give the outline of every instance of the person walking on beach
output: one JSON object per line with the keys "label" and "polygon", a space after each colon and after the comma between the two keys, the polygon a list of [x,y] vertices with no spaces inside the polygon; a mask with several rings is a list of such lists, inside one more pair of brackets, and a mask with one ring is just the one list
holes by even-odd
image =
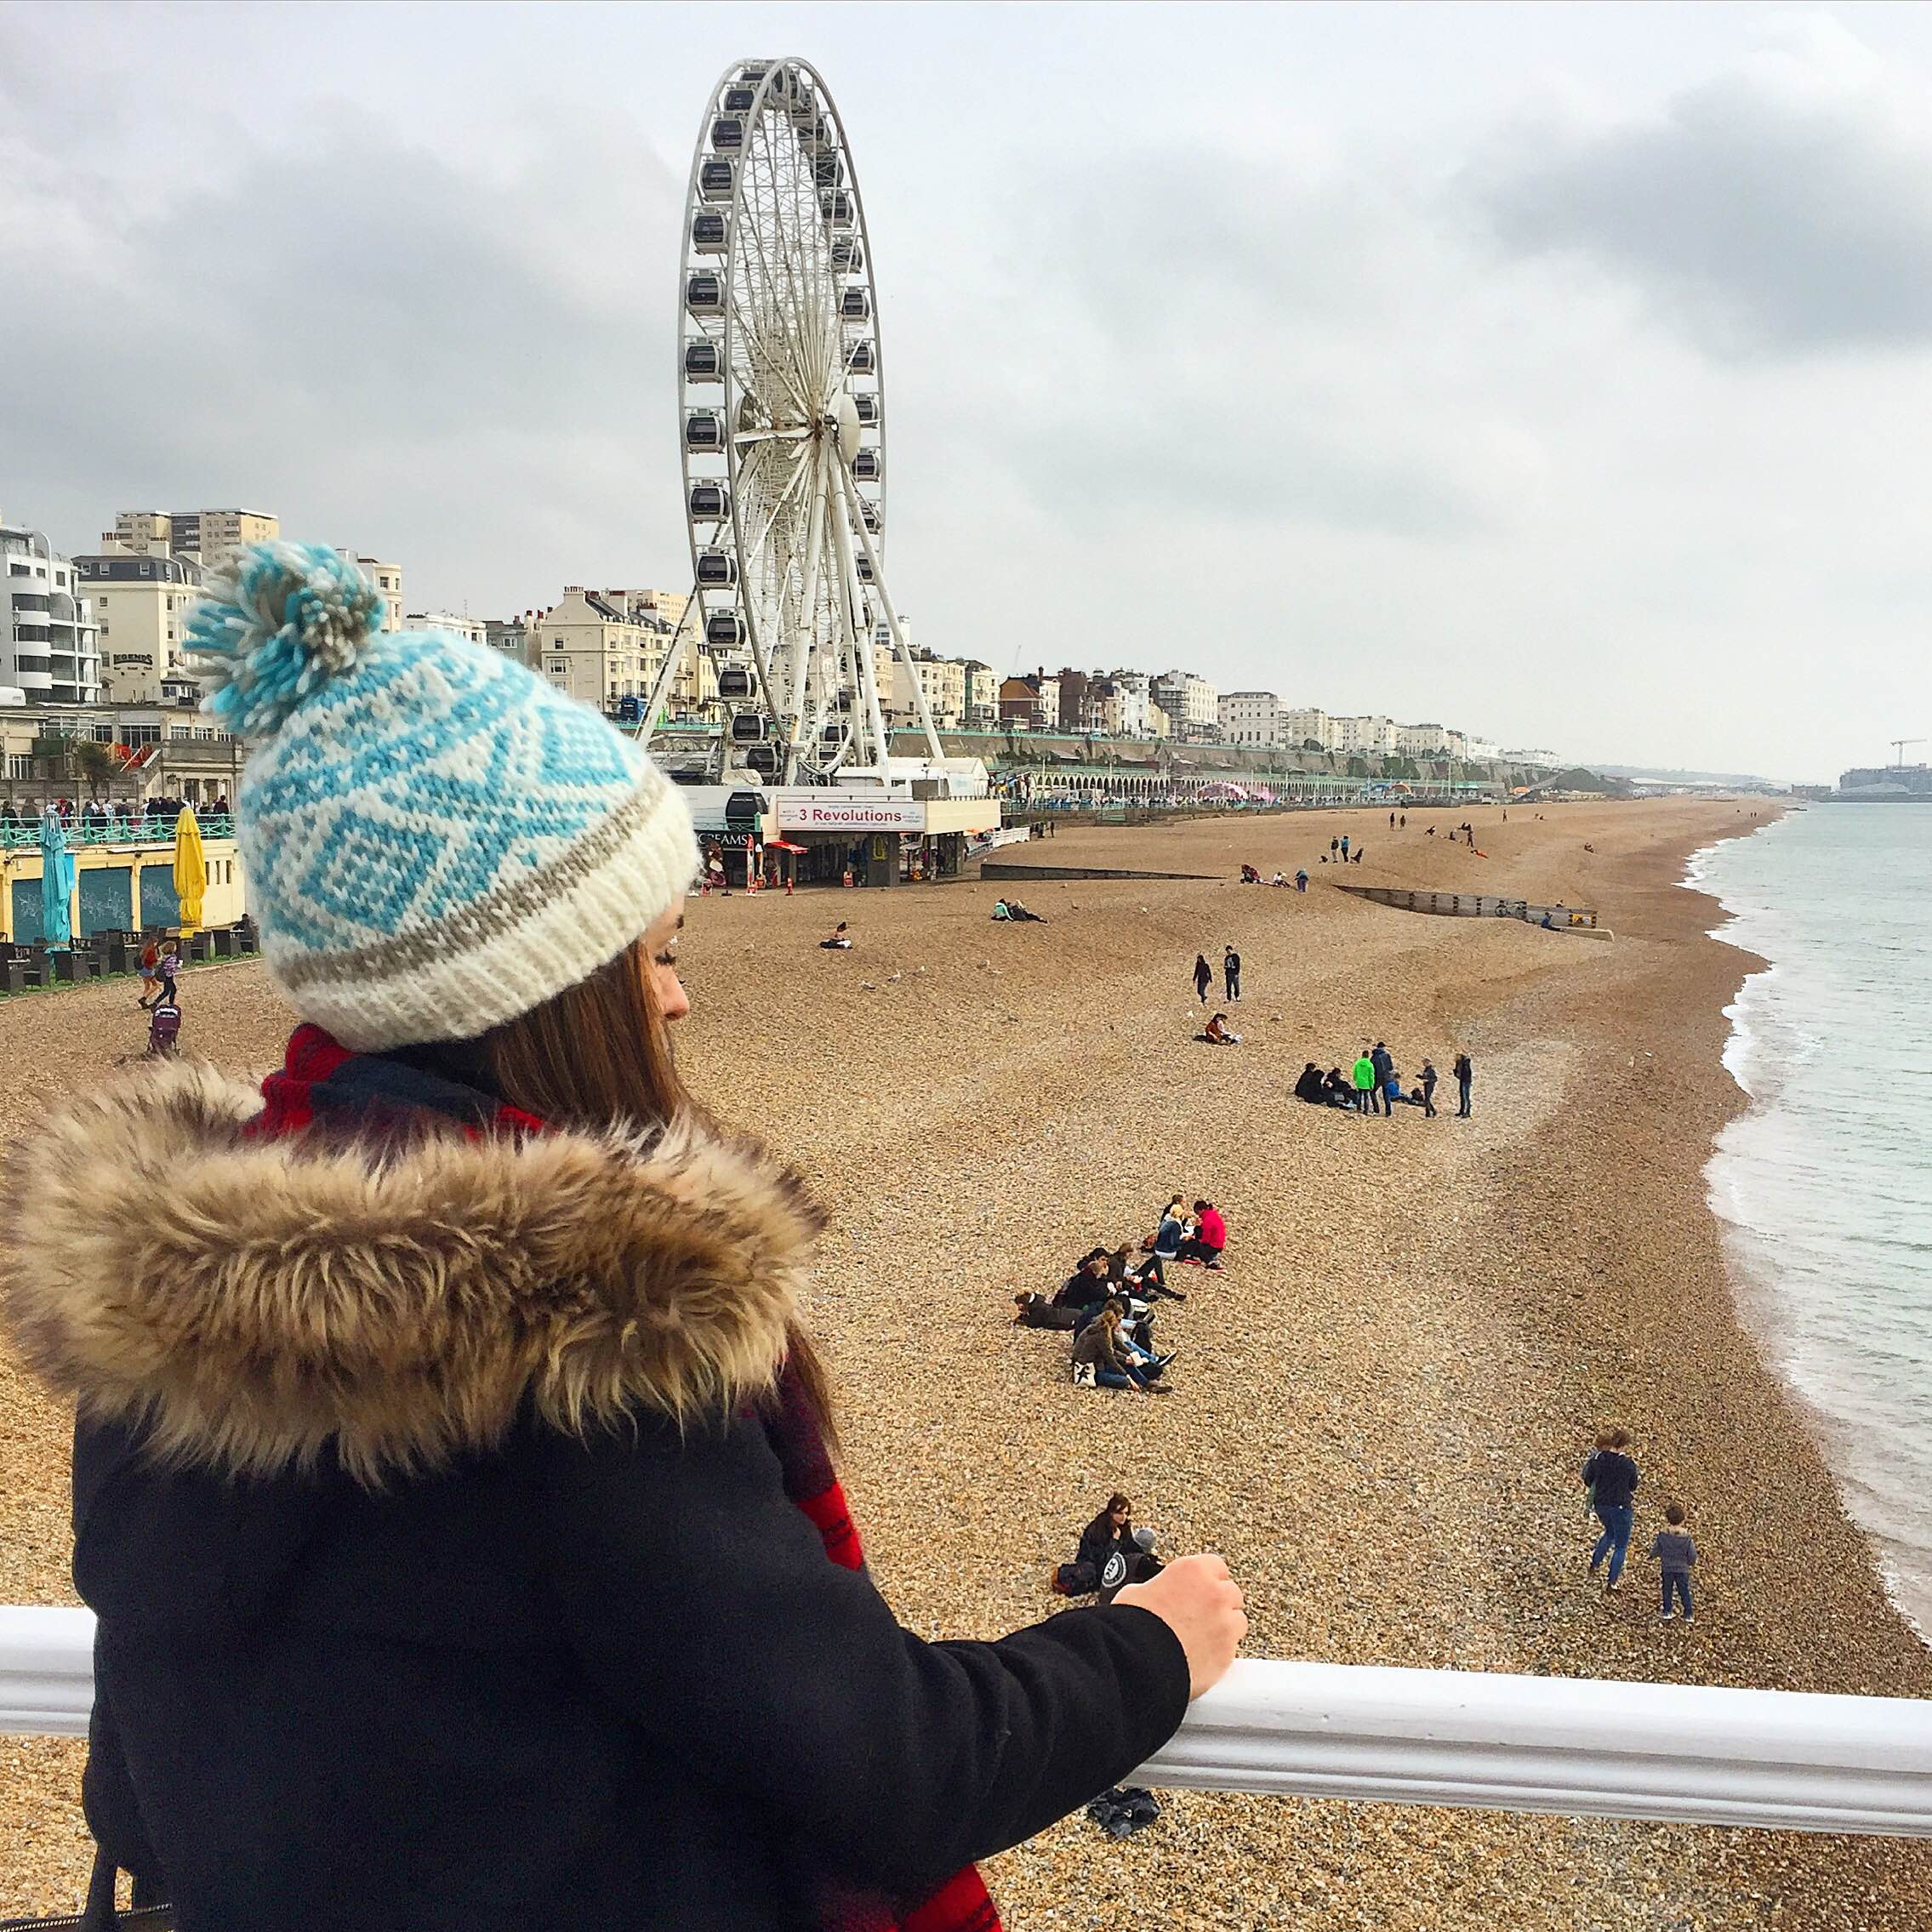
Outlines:
{"label": "person walking on beach", "polygon": [[1204,955],[1198,954],[1193,976],[1194,987],[1200,1003],[1205,1005],[1213,978],[1213,972]]}
{"label": "person walking on beach", "polygon": [[1374,1063],[1368,1049],[1365,1048],[1352,1068],[1352,1080],[1359,1110],[1365,1115],[1373,1113],[1376,1079]]}
{"label": "person walking on beach", "polygon": [[1397,814],[1392,811],[1388,816],[1388,827],[1393,829],[1396,828],[1397,821]]}
{"label": "person walking on beach", "polygon": [[1666,1529],[1655,1536],[1650,1553],[1660,1563],[1661,1599],[1659,1621],[1672,1621],[1673,1592],[1681,1604],[1682,1621],[1688,1627],[1694,1620],[1690,1574],[1696,1560],[1695,1541],[1685,1527],[1686,1512],[1682,1504],[1674,1501],[1665,1506]]}
{"label": "person walking on beach", "polygon": [[1240,1000],[1240,995],[1241,959],[1230,943],[1224,949],[1223,971],[1227,999],[1231,1001]]}
{"label": "person walking on beach", "polygon": [[[1245,1631],[1240,1591],[1218,1558],[1186,1559],[1100,1607],[987,1642],[932,1643],[900,1624],[870,1577],[836,1474],[836,1419],[803,1308],[824,1211],[781,1155],[715,1128],[682,1085],[669,1035],[691,1004],[678,977],[679,929],[698,853],[680,790],[600,715],[481,642],[381,625],[382,600],[330,547],[276,542],[245,549],[197,611],[191,648],[212,667],[211,721],[251,741],[237,812],[271,978],[299,1018],[282,1068],[260,1086],[164,1065],[83,1100],[13,1163],[1,1295],[20,1357],[77,1411],[75,1576],[97,1621],[85,1809],[110,1900],[117,1866],[193,1927],[522,1932],[536,1922],[644,1932],[780,1932],[840,1924],[992,1927],[994,1910],[970,1862],[1029,1838],[1143,1764],[1230,1663]],[[416,826],[438,854],[432,891],[335,866],[327,921],[309,917],[316,869],[354,822]],[[515,770],[514,799],[440,778],[446,765]],[[536,896],[510,826],[540,826],[551,847]]]}
{"label": "person walking on beach", "polygon": [[1437,1114],[1433,1103],[1433,1097],[1439,1078],[1431,1061],[1425,1057],[1418,1075],[1425,1118],[1435,1118]]}
{"label": "person walking on beach", "polygon": [[1348,863],[1350,848],[1350,836],[1345,834],[1340,837],[1340,861],[1344,863]]}
{"label": "person walking on beach", "polygon": [[1295,889],[1304,895],[1308,888],[1308,876],[1304,868],[1298,869],[1295,877]]}
{"label": "person walking on beach", "polygon": [[1473,1064],[1468,1052],[1459,1052],[1453,1063],[1452,1072],[1458,1086],[1458,1119],[1472,1118],[1471,1098],[1473,1082]]}
{"label": "person walking on beach", "polygon": [[1594,1547],[1588,1568],[1593,1578],[1609,1557],[1605,1593],[1616,1591],[1620,1584],[1633,1523],[1633,1497],[1640,1479],[1638,1465],[1626,1451],[1631,1438],[1619,1427],[1599,1433],[1595,1449],[1582,1467],[1582,1476],[1592,1509],[1603,1530]]}

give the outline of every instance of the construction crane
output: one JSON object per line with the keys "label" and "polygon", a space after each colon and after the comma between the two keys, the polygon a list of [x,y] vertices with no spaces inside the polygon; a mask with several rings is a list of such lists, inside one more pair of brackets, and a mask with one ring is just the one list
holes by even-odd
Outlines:
{"label": "construction crane", "polygon": [[1906,746],[1928,742],[1923,737],[1915,738],[1904,738],[1889,742],[1895,750],[1895,767],[1903,768],[1902,753]]}

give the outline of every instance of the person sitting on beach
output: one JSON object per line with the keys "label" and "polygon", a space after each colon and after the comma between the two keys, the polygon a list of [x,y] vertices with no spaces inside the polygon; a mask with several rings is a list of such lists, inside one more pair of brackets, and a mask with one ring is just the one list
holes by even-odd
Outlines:
{"label": "person sitting on beach", "polygon": [[1659,1621],[1672,1621],[1673,1592],[1681,1602],[1683,1623],[1688,1627],[1694,1620],[1690,1573],[1696,1559],[1695,1541],[1685,1527],[1686,1512],[1682,1503],[1673,1501],[1665,1506],[1666,1529],[1655,1536],[1650,1554],[1660,1562],[1661,1597]]}
{"label": "person sitting on beach", "polygon": [[1285,874],[1278,869],[1274,874],[1269,882],[1272,887],[1286,887],[1290,882]]}
{"label": "person sitting on beach", "polygon": [[1204,1031],[1196,1039],[1216,1046],[1240,1044],[1240,1036],[1228,1029],[1226,1013],[1217,1013],[1211,1017]]}
{"label": "person sitting on beach", "polygon": [[1096,1589],[1111,1558],[1124,1558],[1133,1547],[1131,1500],[1121,1491],[1111,1495],[1103,1510],[1084,1528],[1079,1539],[1074,1560],[1077,1565],[1091,1566]]}
{"label": "person sitting on beach", "polygon": [[1070,1307],[1062,1308],[1041,1293],[1021,1291],[1013,1297],[1017,1310],[1012,1324],[1034,1329],[1070,1332],[1079,1325],[1081,1310]]}
{"label": "person sitting on beach", "polygon": [[1165,1210],[1150,1245],[1154,1259],[1165,1264],[1177,1262],[1179,1258],[1182,1244],[1188,1232],[1182,1212],[1183,1198],[1176,1195]]}
{"label": "person sitting on beach", "polygon": [[830,936],[818,943],[822,949],[850,949],[852,943],[848,932],[847,923],[841,920],[837,925]]}
{"label": "person sitting on beach", "polygon": [[1076,1380],[1086,1381],[1080,1371],[1089,1370],[1095,1387],[1137,1390],[1144,1393],[1167,1393],[1157,1381],[1167,1364],[1162,1357],[1136,1358],[1140,1354],[1120,1331],[1124,1311],[1116,1301],[1105,1303],[1097,1319],[1087,1324],[1075,1336],[1070,1357]]}
{"label": "person sitting on beach", "polygon": [[1626,1451],[1631,1439],[1624,1429],[1616,1427],[1599,1433],[1596,1448],[1582,1466],[1582,1476],[1593,1512],[1604,1530],[1593,1551],[1588,1572],[1593,1578],[1606,1557],[1610,1558],[1604,1593],[1618,1589],[1633,1524],[1633,1496],[1641,1479],[1637,1464]]}
{"label": "person sitting on beach", "polygon": [[998,922],[1008,921],[1013,917],[1007,903],[1003,898],[996,900],[990,916],[993,920]]}
{"label": "person sitting on beach", "polygon": [[1162,1261],[1152,1253],[1137,1269],[1131,1263],[1131,1251],[1124,1243],[1108,1256],[1108,1280],[1111,1292],[1138,1295],[1144,1298],[1160,1296],[1185,1302],[1186,1294],[1168,1285]]}
{"label": "person sitting on beach", "polygon": [[1194,1201],[1194,1232],[1183,1240],[1178,1258],[1184,1262],[1217,1270],[1227,1237],[1224,1219],[1212,1203],[1205,1199]]}
{"label": "person sitting on beach", "polygon": [[1322,1074],[1314,1062],[1306,1063],[1294,1088],[1294,1097],[1308,1104],[1325,1105],[1326,1095]]}
{"label": "person sitting on beach", "polygon": [[1323,1081],[1324,1095],[1328,1105],[1353,1110],[1357,1104],[1354,1088],[1338,1066],[1331,1069]]}
{"label": "person sitting on beach", "polygon": [[1026,922],[1046,923],[1044,917],[1026,908],[1022,901],[1013,898],[1007,901],[1007,917],[1016,922]]}
{"label": "person sitting on beach", "polygon": [[1244,884],[1260,884],[1261,875],[1257,869],[1251,864],[1243,863],[1240,868],[1240,882]]}
{"label": "person sitting on beach", "polygon": [[1053,1308],[1086,1311],[1097,1308],[1108,1297],[1108,1258],[1105,1251],[1097,1248],[1083,1257],[1080,1264],[1051,1299]]}

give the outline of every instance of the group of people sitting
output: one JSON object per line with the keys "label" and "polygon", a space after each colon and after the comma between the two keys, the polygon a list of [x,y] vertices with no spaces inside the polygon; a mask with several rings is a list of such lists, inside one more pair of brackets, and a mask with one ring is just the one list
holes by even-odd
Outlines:
{"label": "group of people sitting", "polygon": [[[1421,1108],[1426,1119],[1436,1117],[1434,1094],[1439,1077],[1431,1061],[1425,1057],[1413,1086],[1405,1091],[1399,1071],[1385,1043],[1378,1040],[1371,1046],[1365,1046],[1348,1074],[1336,1065],[1324,1074],[1314,1062],[1307,1063],[1294,1087],[1295,1098],[1310,1104],[1339,1108],[1366,1114],[1390,1114],[1395,1103]],[[1468,1118],[1473,1069],[1467,1053],[1457,1054],[1452,1070],[1458,1086],[1458,1115]]]}
{"label": "group of people sitting", "polygon": [[1292,885],[1298,891],[1306,892],[1308,876],[1305,869],[1298,869],[1292,881],[1285,872],[1277,869],[1270,878],[1264,881],[1259,869],[1251,864],[1243,863],[1240,868],[1240,883],[1259,885],[1265,883],[1274,887],[1285,888]]}
{"label": "group of people sitting", "polygon": [[1046,923],[1043,916],[1031,911],[1016,898],[1001,898],[995,901],[991,917],[994,921],[1031,922]]}
{"label": "group of people sitting", "polygon": [[1160,1297],[1185,1302],[1187,1296],[1166,1280],[1170,1265],[1188,1264],[1218,1269],[1227,1235],[1224,1220],[1211,1201],[1198,1200],[1192,1217],[1183,1213],[1183,1196],[1171,1198],[1155,1232],[1143,1243],[1143,1259],[1137,1264],[1130,1246],[1091,1249],[1054,1296],[1024,1291],[1015,1295],[1015,1325],[1069,1333],[1071,1376],[1076,1386],[1130,1389],[1154,1395],[1169,1393],[1161,1380],[1176,1352],[1161,1353],[1154,1347],[1153,1302]]}

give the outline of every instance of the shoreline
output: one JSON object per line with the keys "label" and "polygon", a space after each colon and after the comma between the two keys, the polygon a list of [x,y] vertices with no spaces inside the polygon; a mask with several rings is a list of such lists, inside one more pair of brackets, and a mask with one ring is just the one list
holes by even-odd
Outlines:
{"label": "shoreline", "polygon": [[[990,926],[991,886],[761,898],[694,903],[686,946],[697,1013],[680,1048],[694,1088],[793,1157],[834,1215],[809,1308],[841,1393],[852,1509],[882,1587],[906,1625],[925,1636],[994,1636],[1056,1610],[1046,1581],[1105,1492],[1123,1487],[1170,1550],[1221,1549],[1250,1591],[1252,1655],[1932,1695],[1932,1661],[1893,1614],[1816,1443],[1740,1319],[1703,1180],[1715,1135],[1745,1099],[1722,1063],[1724,1014],[1750,957],[1705,932],[1681,881],[1688,853],[1731,833],[1730,805],[1667,801],[1478,815],[1487,857],[1373,825],[1356,883],[1486,890],[1604,909],[1615,943],[1391,910],[1328,890],[1315,854],[1360,812],[1062,831],[1055,857],[1212,873],[1207,882],[1048,881],[1025,894],[1046,926]],[[1919,1932],[1932,1920],[1932,1846],[1176,1792],[1154,1830],[1116,1846],[1076,1818],[990,1863],[1009,1932],[1042,1932],[1078,1913],[1117,1926],[1513,1927],[1656,1926]],[[1217,1200],[1232,1228],[1228,1266],[1160,1315],[1177,1392],[1161,1403],[1070,1390],[1052,1337],[1007,1325],[1014,1288],[1051,1285],[1094,1240],[1133,1239],[1173,1188]],[[1685,1491],[1707,1568],[1694,1632],[1656,1627],[1644,1564],[1621,1599],[1587,1587],[1579,1462],[1593,1428],[1613,1416],[1637,1428],[1647,1504]],[[65,1597],[65,1424],[0,1366],[1,1599]],[[1285,1095],[1304,1057],[1328,1064],[1364,1034],[1387,1037],[1404,1071],[1466,1045],[1479,1066],[1474,1120],[1372,1122],[1297,1106]],[[0,1904],[53,1910],[74,1866],[73,1746],[0,1742]],[[105,1069],[125,1000],[70,993],[60,1039],[0,1007],[0,1052],[37,1050],[35,1079],[0,1080],[0,1134]],[[190,1040],[219,1039],[225,1063],[259,1069],[276,1056],[287,1022],[252,966],[190,993]],[[1238,1052],[1200,1047],[1187,963],[1232,938],[1247,961]],[[1232,883],[1240,861],[1312,873],[1307,896]],[[816,950],[828,915],[854,920],[853,954]]]}
{"label": "shoreline", "polygon": [[1779,960],[1728,937],[1749,924],[1746,909],[1735,909],[1704,881],[1710,871],[1698,863],[1718,851],[1715,843],[1690,855],[1684,886],[1713,902],[1724,917],[1708,936],[1760,962],[1746,973],[1724,1012],[1728,1026],[1722,1061],[1744,1101],[1715,1139],[1706,1166],[1707,1197],[1720,1228],[1741,1321],[1804,1417],[1820,1456],[1830,1472],[1846,1513],[1865,1539],[1891,1608],[1921,1644],[1932,1653],[1932,1619],[1914,1610],[1910,1597],[1925,1595],[1932,1552],[1900,1542],[1895,1552],[1883,1530],[1862,1520],[1854,1496],[1862,1484],[1858,1426],[1807,1390],[1797,1373],[1774,1359],[1796,1345],[1781,1297],[1778,1237],[1752,1224],[1741,1207],[1723,1205],[1726,1161],[1748,1163],[1748,1157],[1721,1143],[1734,1124],[1777,1116],[1777,1087],[1772,1084],[1755,1091],[1746,1080],[1747,1063],[1757,1042],[1747,1024],[1745,997],[1752,981],[1769,981],[1785,968]]}

